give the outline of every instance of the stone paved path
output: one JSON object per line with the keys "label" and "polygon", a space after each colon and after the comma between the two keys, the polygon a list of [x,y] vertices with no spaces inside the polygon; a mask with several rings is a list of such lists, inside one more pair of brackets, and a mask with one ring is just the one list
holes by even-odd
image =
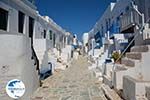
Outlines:
{"label": "stone paved path", "polygon": [[106,100],[103,94],[102,90],[99,90],[101,83],[97,81],[97,79],[93,76],[92,72],[89,71],[88,68],[89,65],[85,59],[86,58],[84,58],[80,56],[78,60],[72,62],[72,66],[68,68],[64,71],[60,71],[55,73],[54,75],[50,77],[45,80],[44,81],[42,87],[39,88],[34,94],[32,98],[32,100]]}

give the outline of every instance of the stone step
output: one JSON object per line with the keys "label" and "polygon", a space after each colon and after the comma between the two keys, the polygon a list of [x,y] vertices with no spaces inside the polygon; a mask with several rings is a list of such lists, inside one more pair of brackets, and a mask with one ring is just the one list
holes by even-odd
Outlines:
{"label": "stone step", "polygon": [[123,96],[125,100],[133,100],[134,97],[135,99],[136,100],[147,100],[146,96],[145,95],[147,91],[145,91],[145,87],[148,83],[149,85],[150,83],[149,81],[145,81],[138,79],[134,78],[131,76],[124,76],[123,79]]}
{"label": "stone step", "polygon": [[127,54],[126,52],[126,57],[129,58],[137,60],[141,60],[142,58],[142,53],[140,52],[128,52]]}
{"label": "stone step", "polygon": [[135,65],[138,60],[136,60],[128,58],[122,58],[121,63],[128,67],[135,67]]}
{"label": "stone step", "polygon": [[126,65],[121,64],[115,64],[115,71],[121,71],[129,69],[125,66]]}
{"label": "stone step", "polygon": [[143,45],[141,46],[134,46],[131,48],[131,52],[148,52],[150,49],[150,45]]}
{"label": "stone step", "polygon": [[145,91],[146,89],[146,98],[149,100],[150,100],[150,86],[146,86]]}
{"label": "stone step", "polygon": [[93,64],[89,66],[88,69],[90,70],[94,70],[96,68],[96,64]]}
{"label": "stone step", "polygon": [[94,72],[94,76],[97,77],[95,78],[102,77],[102,72],[98,69],[94,69],[93,74]]}
{"label": "stone step", "polygon": [[145,97],[139,97],[141,98],[136,97],[136,100],[150,100]]}
{"label": "stone step", "polygon": [[104,81],[103,80],[103,77],[99,77],[98,80],[100,82]]}
{"label": "stone step", "polygon": [[62,65],[62,64],[57,62],[55,65],[55,70],[58,70],[56,69],[61,70],[65,70],[66,69],[66,65]]}
{"label": "stone step", "polygon": [[108,100],[122,100],[118,94],[112,89],[107,85],[103,84],[102,84],[101,88],[103,91],[105,95]]}
{"label": "stone step", "polygon": [[103,76],[103,82],[104,84],[110,86],[108,87],[112,87],[112,80],[110,76],[104,75]]}

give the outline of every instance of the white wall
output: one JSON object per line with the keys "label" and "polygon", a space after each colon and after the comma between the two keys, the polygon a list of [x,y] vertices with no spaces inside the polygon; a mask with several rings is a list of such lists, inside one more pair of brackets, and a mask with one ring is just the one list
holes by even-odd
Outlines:
{"label": "white wall", "polygon": [[[49,67],[44,65],[48,64],[48,50],[53,47],[52,44],[53,42],[49,40],[49,30],[52,30],[56,35],[56,43],[61,45],[59,46],[61,46],[65,43],[62,39],[60,42],[59,37],[62,36],[64,37],[65,30],[58,28],[58,25],[55,23],[46,22],[36,10],[31,8],[30,6],[25,4],[20,0],[1,0],[0,3],[0,7],[1,7],[9,12],[8,17],[8,27],[7,31],[4,31],[0,30],[0,43],[3,43],[0,47],[0,81],[0,89],[2,86],[2,90],[0,90],[0,93],[4,93],[5,89],[4,88],[7,82],[11,79],[17,78],[21,80],[25,83],[26,90],[25,95],[20,99],[25,100],[29,100],[29,98],[39,85],[39,79],[38,73],[35,66],[34,65],[34,60],[31,59],[31,52],[32,54],[31,47],[31,41],[29,37],[29,16],[35,19],[34,28],[34,33],[33,31],[34,39],[34,47],[37,51],[39,50],[43,51],[43,58],[41,66],[48,68]],[[23,34],[19,33],[18,32],[18,11],[23,11],[21,12],[25,13],[25,18]],[[46,34],[47,38],[43,40],[43,37],[41,33],[44,29],[46,30]],[[0,97],[2,100],[3,98]],[[7,100],[11,98],[6,99]]]}
{"label": "white wall", "polygon": [[36,19],[35,15],[31,14],[31,15],[29,14],[34,12],[32,12],[28,13],[23,6],[22,8],[21,5],[15,5],[17,4],[13,1],[9,1],[8,3],[8,0],[1,2],[0,0],[0,7],[1,7],[6,10],[8,11],[8,24],[7,31],[9,32],[18,33],[18,11],[23,11],[21,12],[25,13],[24,27],[23,34],[26,34],[24,35],[29,36],[28,32],[29,33],[28,29],[29,23],[28,19],[29,21],[29,16],[33,17],[35,19],[36,21]]}
{"label": "white wall", "polygon": [[[30,99],[29,98],[32,94],[39,86],[38,71],[37,73],[36,67],[33,65],[35,61],[31,60],[31,54],[30,39],[24,35],[21,35],[13,33],[9,33],[1,31],[0,30],[1,35],[0,36],[0,43],[2,43],[4,44],[0,46],[0,68],[0,79],[3,81],[0,81],[0,86],[4,86],[3,87],[0,91],[1,91],[0,93],[5,90],[6,89],[4,89],[8,81],[12,79],[19,79],[24,82],[26,88],[26,92],[22,98],[24,100]],[[8,96],[5,96],[5,98],[9,99]],[[0,98],[3,99],[1,96]],[[3,67],[4,66],[6,67]]]}
{"label": "white wall", "polygon": [[112,11],[112,20],[114,20],[115,21],[118,16],[123,12],[125,12],[126,7],[130,5],[131,0],[119,0],[115,5]]}
{"label": "white wall", "polygon": [[83,33],[83,46],[86,46],[86,43],[88,43],[89,35],[88,33]]}
{"label": "white wall", "polygon": [[112,22],[116,23],[116,18],[119,17],[120,14],[125,11],[126,7],[130,5],[130,1],[132,0],[119,0],[118,2],[114,3],[110,3],[110,4],[103,14],[97,22],[91,31],[93,35],[94,34],[96,34],[99,30],[101,33],[102,29],[101,31],[101,26],[103,26],[103,33],[104,31],[103,35],[104,34],[107,32],[106,27],[106,20],[111,19],[111,21],[109,27],[114,23]]}
{"label": "white wall", "polygon": [[52,45],[49,40],[45,39],[35,39],[34,42],[34,47],[36,51],[46,51],[52,47],[51,45]]}

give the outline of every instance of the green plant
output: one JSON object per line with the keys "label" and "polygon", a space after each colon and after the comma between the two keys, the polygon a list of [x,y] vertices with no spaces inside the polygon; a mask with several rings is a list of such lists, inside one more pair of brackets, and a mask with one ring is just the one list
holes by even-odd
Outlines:
{"label": "green plant", "polygon": [[116,51],[112,53],[112,57],[114,60],[115,63],[118,59],[119,62],[120,58],[119,60],[120,54],[120,53]]}

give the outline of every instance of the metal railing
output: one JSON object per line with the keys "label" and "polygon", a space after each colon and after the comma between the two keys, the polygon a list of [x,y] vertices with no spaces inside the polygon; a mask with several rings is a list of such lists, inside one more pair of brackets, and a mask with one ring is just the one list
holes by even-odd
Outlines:
{"label": "metal railing", "polygon": [[34,59],[34,65],[36,65],[36,69],[38,72],[38,74],[40,74],[39,63],[38,57],[37,56],[33,47],[33,45],[31,46],[32,54],[32,59]]}
{"label": "metal railing", "polygon": [[135,10],[134,11],[133,9],[129,11],[121,17],[121,29],[122,31],[134,25],[137,25],[142,26],[143,22],[142,24],[143,18],[142,19],[143,14],[140,13]]}
{"label": "metal railing", "polygon": [[[140,28],[138,33],[134,35],[134,37],[127,46],[116,61],[116,62],[120,60],[121,58],[132,44],[136,38],[136,37],[142,33],[144,32],[142,32],[147,22],[148,24],[149,20],[149,18],[146,22],[145,24],[144,21],[144,14],[138,11],[137,6],[133,4],[133,2],[131,2],[132,4],[132,8],[131,9],[124,17],[128,17],[126,18],[131,17],[131,19],[130,19],[132,23],[133,23],[139,27]],[[130,14],[131,14],[130,16],[126,16]],[[140,18],[141,16],[141,20]]]}
{"label": "metal railing", "polygon": [[121,30],[127,29],[128,28],[134,25],[139,25],[137,26],[142,27],[144,24],[144,14],[140,13],[137,9],[138,8],[134,7],[133,8],[128,11],[128,12],[123,15],[122,14],[121,21]]}
{"label": "metal railing", "polygon": [[[150,18],[149,18],[144,25],[140,28],[138,33],[137,34],[136,33],[134,37],[127,46],[124,50],[116,61],[117,63],[119,61],[128,49],[132,44],[137,37],[138,36],[143,33],[143,30],[144,28],[150,20]],[[113,69],[115,69],[115,63],[114,61]]]}

